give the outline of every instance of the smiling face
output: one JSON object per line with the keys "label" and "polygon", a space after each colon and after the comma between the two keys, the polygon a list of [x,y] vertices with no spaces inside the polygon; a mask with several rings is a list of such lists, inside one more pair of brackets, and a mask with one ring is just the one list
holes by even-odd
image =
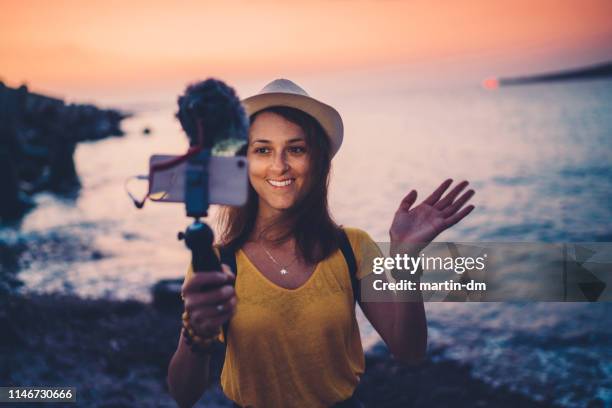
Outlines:
{"label": "smiling face", "polygon": [[310,161],[304,132],[301,127],[278,114],[271,112],[263,112],[257,115],[250,128],[249,135],[249,146],[247,156],[249,164],[249,179],[259,198],[259,215],[265,218],[276,215],[289,208],[302,196],[306,187]]}

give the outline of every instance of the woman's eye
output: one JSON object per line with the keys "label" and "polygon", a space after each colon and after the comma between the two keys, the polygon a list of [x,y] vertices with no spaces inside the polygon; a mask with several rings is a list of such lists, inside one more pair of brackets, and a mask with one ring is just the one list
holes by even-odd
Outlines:
{"label": "woman's eye", "polygon": [[255,148],[254,151],[257,154],[266,154],[270,152],[270,149],[267,147],[257,147],[259,148]]}
{"label": "woman's eye", "polygon": [[291,153],[297,154],[301,154],[306,152],[306,151],[305,147],[301,146],[293,146],[288,149]]}

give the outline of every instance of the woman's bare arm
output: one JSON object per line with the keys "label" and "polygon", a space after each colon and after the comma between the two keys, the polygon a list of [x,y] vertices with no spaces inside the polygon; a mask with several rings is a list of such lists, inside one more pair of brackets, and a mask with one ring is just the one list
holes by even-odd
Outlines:
{"label": "woman's bare arm", "polygon": [[[417,197],[417,192],[413,190],[405,196],[395,214],[390,230],[391,251],[390,256],[400,253],[415,257],[442,232],[463,219],[474,209],[474,205],[464,206],[474,194],[473,189],[459,195],[469,183],[465,181],[460,183],[442,198],[452,183],[452,179],[447,179],[429,196],[420,204],[412,209]],[[415,290],[411,299],[393,302],[364,302],[360,304],[366,316],[397,358],[408,363],[416,363],[425,356],[427,341],[427,324],[423,301],[420,290]],[[370,275],[365,277],[361,283],[370,286],[374,277]],[[419,278],[415,276],[417,287]]]}
{"label": "woman's bare arm", "polygon": [[170,394],[181,408],[186,408],[191,407],[197,402],[204,392],[207,386],[209,378],[210,355],[193,352],[186,343],[181,332],[177,349],[172,358],[169,365],[167,381]]}
{"label": "woman's bare arm", "polygon": [[[426,354],[427,344],[427,324],[423,301],[419,290],[411,301],[397,302],[366,302],[360,301],[360,305],[365,315],[387,345],[391,353],[400,361],[406,364],[416,364],[423,360]],[[371,286],[375,275],[370,274],[363,279],[361,284]]]}
{"label": "woman's bare arm", "polygon": [[[219,328],[230,319],[234,312],[237,301],[234,288],[229,284],[235,280],[235,276],[227,265],[222,265],[223,272],[209,272],[188,274],[182,287],[185,309],[189,317],[189,323],[196,333],[203,338],[213,337],[219,332]],[[167,382],[170,393],[181,408],[193,406],[203,394],[209,382],[210,353],[200,351],[193,351],[181,333],[177,349],[169,364]]]}

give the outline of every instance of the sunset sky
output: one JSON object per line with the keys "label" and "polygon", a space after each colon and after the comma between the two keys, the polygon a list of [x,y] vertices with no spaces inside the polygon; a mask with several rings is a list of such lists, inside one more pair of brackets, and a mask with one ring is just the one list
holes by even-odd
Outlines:
{"label": "sunset sky", "polygon": [[81,95],[109,88],[132,92],[173,87],[193,79],[213,75],[231,79],[273,77],[295,73],[338,72],[387,66],[443,67],[474,75],[488,73],[509,74],[574,66],[612,59],[612,1],[607,0],[451,1],[283,1],[261,0],[239,1],[14,1],[0,0],[0,78],[12,86],[26,81],[30,87],[63,95]]}

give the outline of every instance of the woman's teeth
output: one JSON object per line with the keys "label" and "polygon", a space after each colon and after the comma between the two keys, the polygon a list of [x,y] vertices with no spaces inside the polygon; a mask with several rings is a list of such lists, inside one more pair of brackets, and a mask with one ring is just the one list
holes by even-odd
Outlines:
{"label": "woman's teeth", "polygon": [[284,187],[289,185],[293,183],[295,179],[278,180],[274,180],[268,179],[267,182],[272,185],[276,187]]}

